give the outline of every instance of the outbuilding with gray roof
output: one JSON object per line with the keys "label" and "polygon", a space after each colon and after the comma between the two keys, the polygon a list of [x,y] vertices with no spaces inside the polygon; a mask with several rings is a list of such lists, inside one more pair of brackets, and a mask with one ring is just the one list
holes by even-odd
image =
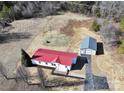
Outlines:
{"label": "outbuilding with gray roof", "polygon": [[94,37],[89,37],[89,36],[81,40],[80,47],[80,54],[94,55],[95,55],[97,50],[97,46],[96,39],[92,38]]}

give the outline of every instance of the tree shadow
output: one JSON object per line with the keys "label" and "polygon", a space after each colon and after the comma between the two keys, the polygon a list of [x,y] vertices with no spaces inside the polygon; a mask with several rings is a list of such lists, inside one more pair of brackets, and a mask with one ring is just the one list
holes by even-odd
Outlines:
{"label": "tree shadow", "polygon": [[25,68],[25,67],[21,65],[17,67],[19,68],[16,69],[16,78],[15,76],[16,80],[17,81],[22,80],[26,82],[27,84],[28,82],[27,83],[29,73]]}
{"label": "tree shadow", "polygon": [[54,79],[48,80],[46,77],[48,76],[44,74],[46,73],[42,70],[41,66],[40,68],[39,66],[38,71],[42,84],[43,87],[46,88],[60,87],[64,87],[68,86],[66,87],[72,86],[76,86],[84,84],[84,81],[77,79],[77,81],[68,81],[64,78],[62,77],[56,78],[52,78]]}
{"label": "tree shadow", "polygon": [[30,33],[26,32],[15,32],[11,33],[8,32],[4,33],[0,33],[0,44],[12,42],[19,41],[23,39],[29,39],[31,35]]}
{"label": "tree shadow", "polygon": [[59,79],[55,79],[48,81],[45,82],[45,88],[49,88],[58,87],[65,87],[78,86],[84,84],[84,81],[79,81],[81,80],[77,81],[67,81],[63,79],[59,78],[61,79],[57,78]]}
{"label": "tree shadow", "polygon": [[87,62],[88,64],[87,59],[88,58],[79,56],[77,58],[76,64],[73,64],[71,68],[71,70],[81,70],[84,66]]}
{"label": "tree shadow", "polygon": [[4,28],[12,26],[10,23],[10,20],[8,19],[1,20],[0,18],[0,25],[3,29]]}
{"label": "tree shadow", "polygon": [[96,55],[103,55],[104,54],[104,50],[103,43],[101,42],[97,42],[97,48]]}
{"label": "tree shadow", "polygon": [[86,91],[93,90],[109,90],[109,88],[110,90],[109,85],[107,81],[107,79],[108,78],[104,77],[93,75],[93,79],[92,77],[93,81],[93,86],[91,86],[91,84],[89,80],[87,80],[89,81],[85,80],[84,90]]}
{"label": "tree shadow", "polygon": [[7,76],[7,72],[5,67],[2,63],[1,61],[0,63],[0,74],[6,78],[7,79],[8,79]]}
{"label": "tree shadow", "polygon": [[94,89],[99,90],[105,90],[103,89],[108,90],[109,89],[109,85],[107,81],[107,79],[108,78],[104,77],[93,75],[94,87]]}

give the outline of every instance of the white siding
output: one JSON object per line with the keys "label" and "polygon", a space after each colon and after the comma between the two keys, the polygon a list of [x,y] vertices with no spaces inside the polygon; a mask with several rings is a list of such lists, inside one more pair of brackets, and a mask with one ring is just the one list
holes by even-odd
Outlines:
{"label": "white siding", "polygon": [[39,61],[34,60],[30,60],[32,61],[32,64],[37,64],[35,65],[39,64]]}
{"label": "white siding", "polygon": [[83,54],[86,54],[86,49],[80,50],[81,52],[79,53]]}
{"label": "white siding", "polygon": [[42,62],[44,61],[40,62],[39,66],[40,65],[48,67],[51,67],[56,68],[56,65],[53,65],[54,63],[49,62],[51,63],[47,62]]}
{"label": "white siding", "polygon": [[57,68],[55,70],[59,72],[67,72],[68,70],[68,68],[64,65],[59,64]]}
{"label": "white siding", "polygon": [[70,70],[71,70],[71,66],[67,66],[67,69]]}
{"label": "white siding", "polygon": [[92,55],[96,55],[96,51],[94,50],[92,50]]}
{"label": "white siding", "polygon": [[92,50],[90,49],[86,49],[86,54],[91,55],[92,55]]}
{"label": "white siding", "polygon": [[[58,65],[58,63],[50,62],[51,63],[47,62],[40,61],[32,60],[32,63],[36,63],[34,64],[39,65],[47,67],[51,67],[56,68]],[[54,64],[56,65],[53,65]]]}
{"label": "white siding", "polygon": [[96,55],[96,51],[91,49],[81,49],[80,52],[82,54],[92,55]]}
{"label": "white siding", "polygon": [[71,66],[67,66],[54,62],[49,62],[51,63],[47,62],[45,62],[41,61],[43,62],[39,61],[41,62],[34,60],[32,60],[33,65],[34,64],[43,66],[48,67],[56,68],[56,71],[65,72],[66,72],[71,69]]}

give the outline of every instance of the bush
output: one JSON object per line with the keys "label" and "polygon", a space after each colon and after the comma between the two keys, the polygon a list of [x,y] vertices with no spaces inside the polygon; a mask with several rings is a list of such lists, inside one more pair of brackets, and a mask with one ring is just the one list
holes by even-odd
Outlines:
{"label": "bush", "polygon": [[65,11],[70,11],[76,13],[84,14],[89,15],[91,14],[91,7],[93,3],[84,2],[74,1],[68,1],[70,2],[66,2],[61,5],[61,9]]}
{"label": "bush", "polygon": [[95,32],[99,31],[101,26],[95,21],[94,21],[92,25],[91,29],[95,31]]}
{"label": "bush", "polygon": [[72,2],[67,2],[63,4],[62,9],[64,10],[68,10],[72,12],[76,12],[80,10],[79,7],[79,3],[81,2],[76,2],[70,1]]}
{"label": "bush", "polygon": [[96,10],[96,15],[97,17],[101,17],[100,11],[98,10]]}
{"label": "bush", "polygon": [[120,29],[112,23],[110,23],[102,25],[100,29],[100,33],[103,37],[104,38],[104,42],[108,44],[113,47],[116,46],[114,47],[118,46],[118,45],[120,42],[120,38],[122,37],[122,33]]}
{"label": "bush", "polygon": [[124,17],[123,17],[120,22],[119,24],[122,29],[124,29]]}
{"label": "bush", "polygon": [[5,6],[7,5],[3,5],[2,10],[1,12],[0,10],[0,18],[4,18],[2,19],[8,18],[14,15],[13,11],[12,13],[12,8],[10,7]]}
{"label": "bush", "polygon": [[119,52],[124,54],[124,38],[121,42],[121,43],[119,47]]}

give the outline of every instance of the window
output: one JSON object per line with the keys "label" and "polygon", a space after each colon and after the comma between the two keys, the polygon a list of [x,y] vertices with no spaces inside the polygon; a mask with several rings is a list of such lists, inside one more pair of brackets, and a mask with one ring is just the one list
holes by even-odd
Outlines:
{"label": "window", "polygon": [[56,64],[52,63],[50,63],[54,66],[56,66]]}
{"label": "window", "polygon": [[47,65],[48,65],[47,61],[46,64]]}
{"label": "window", "polygon": [[52,64],[55,66],[56,66],[56,64]]}
{"label": "window", "polygon": [[39,64],[42,64],[40,63],[42,62],[38,61]]}

